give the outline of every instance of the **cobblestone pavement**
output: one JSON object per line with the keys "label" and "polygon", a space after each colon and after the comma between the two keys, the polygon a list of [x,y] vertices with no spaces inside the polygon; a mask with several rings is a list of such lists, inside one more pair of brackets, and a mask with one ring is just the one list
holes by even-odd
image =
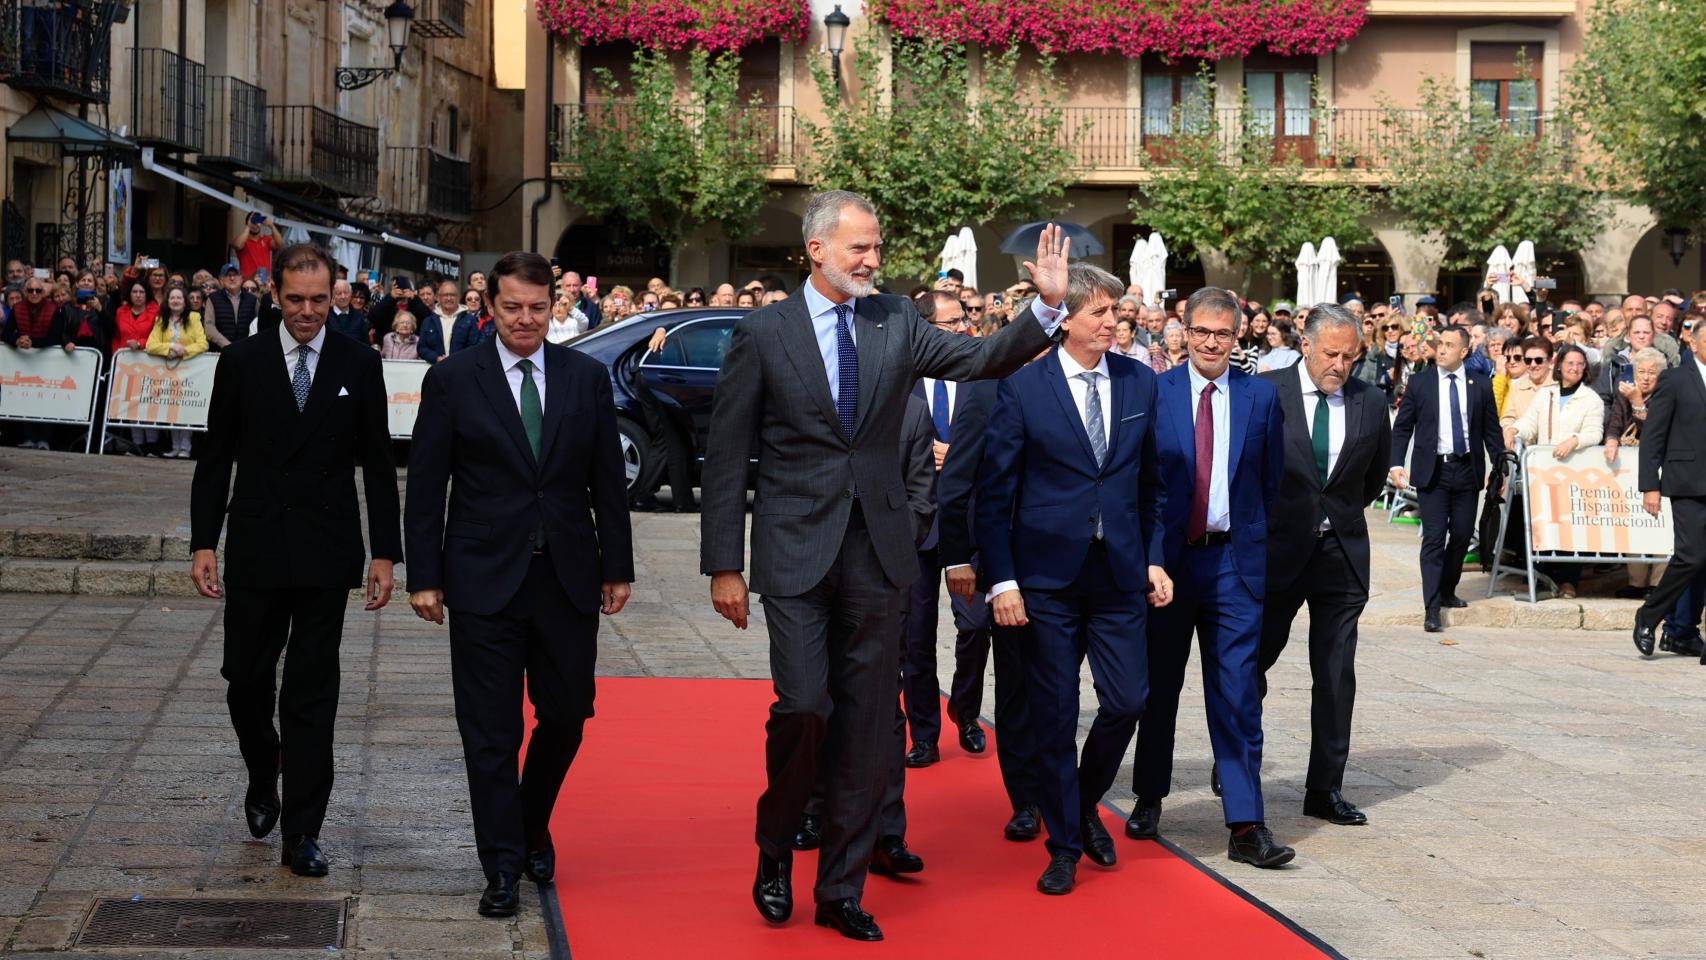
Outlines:
{"label": "cobblestone pavement", "polygon": [[[1166,834],[1209,865],[1352,957],[1705,957],[1706,842],[1696,825],[1705,821],[1706,669],[1683,657],[1640,662],[1623,632],[1455,628],[1449,646],[1411,626],[1368,625],[1362,639],[1356,732],[1346,793],[1371,815],[1369,827],[1344,829],[1300,817],[1310,689],[1299,624],[1298,638],[1276,669],[1266,717],[1268,822],[1300,855],[1292,868],[1270,873],[1227,862],[1218,804],[1207,791],[1208,749],[1198,676],[1188,675]],[[514,922],[479,921],[473,914],[480,878],[472,844],[442,629],[416,622],[401,603],[375,616],[352,606],[346,624],[336,792],[323,836],[334,869],[327,881],[298,880],[276,864],[276,842],[252,842],[241,822],[242,772],[222,700],[219,605],[197,599],[0,594],[0,952],[64,951],[95,896],[355,897],[349,951],[374,956],[543,956],[548,948],[538,902],[529,898]],[[697,568],[698,518],[644,513],[635,517],[640,582],[626,612],[606,624],[598,669],[605,675],[767,677],[763,624],[740,633],[714,615]],[[1413,531],[1381,534],[1375,580],[1394,593],[1414,577]],[[168,475],[145,464],[154,492],[132,498],[131,510],[183,497],[187,472]],[[73,501],[123,497],[121,470],[98,492],[82,489]],[[23,504],[15,486],[7,507],[54,522],[56,508]],[[1128,773],[1108,800],[1126,809]],[[45,495],[46,482],[29,485],[22,497]],[[594,722],[589,736],[620,737]],[[954,855],[920,844],[927,858]]]}

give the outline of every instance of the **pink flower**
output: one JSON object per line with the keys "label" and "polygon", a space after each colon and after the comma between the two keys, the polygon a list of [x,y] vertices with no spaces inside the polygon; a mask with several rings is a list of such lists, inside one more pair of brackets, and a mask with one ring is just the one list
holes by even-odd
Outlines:
{"label": "pink flower", "polygon": [[807,37],[811,14],[808,0],[589,0],[536,0],[536,11],[542,25],[563,37],[585,44],[622,40],[646,47],[679,50],[691,47],[713,50],[733,50],[772,36],[798,43]]}

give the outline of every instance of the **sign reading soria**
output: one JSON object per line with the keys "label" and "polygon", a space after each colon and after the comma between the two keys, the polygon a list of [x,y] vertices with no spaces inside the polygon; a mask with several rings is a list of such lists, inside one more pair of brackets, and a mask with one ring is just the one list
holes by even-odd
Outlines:
{"label": "sign reading soria", "polygon": [[1664,500],[1657,519],[1644,511],[1638,483],[1638,448],[1621,449],[1614,467],[1606,464],[1603,447],[1583,447],[1561,461],[1552,456],[1552,447],[1530,447],[1526,455],[1527,475],[1527,508],[1534,551],[1562,551],[1629,556],[1669,557],[1674,549],[1669,502]]}
{"label": "sign reading soria", "polygon": [[1280,54],[1325,54],[1356,35],[1366,21],[1366,0],[1033,0],[865,0],[866,13],[903,36],[1000,48],[1029,44],[1052,53],[1116,53],[1133,58],[1151,52],[1170,57],[1211,58],[1247,55],[1261,46]]}
{"label": "sign reading soria", "polygon": [[811,12],[808,0],[536,0],[536,10],[542,25],[558,34],[588,44],[620,40],[651,48],[733,50],[772,36],[794,43],[806,39]]}
{"label": "sign reading soria", "polygon": [[134,350],[123,350],[114,354],[107,417],[109,424],[174,427],[200,430],[206,428],[215,370],[218,362],[217,354],[206,354],[180,361],[171,361]]}
{"label": "sign reading soria", "polygon": [[50,422],[88,423],[91,418],[101,359],[97,350],[83,348],[70,352],[57,348],[19,350],[0,345],[0,418]]}

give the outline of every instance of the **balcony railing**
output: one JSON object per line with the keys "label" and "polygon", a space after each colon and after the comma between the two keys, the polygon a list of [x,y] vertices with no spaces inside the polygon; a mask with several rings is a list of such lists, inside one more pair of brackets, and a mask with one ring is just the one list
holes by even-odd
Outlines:
{"label": "balcony railing", "polygon": [[373,196],[377,190],[378,132],[376,128],[345,120],[322,108],[296,105],[275,105],[266,107],[272,149],[264,172],[265,178],[278,183],[317,188],[340,196]]}
{"label": "balcony railing", "polygon": [[[716,134],[749,136],[757,143],[759,161],[769,167],[788,166],[798,163],[800,144],[793,107],[760,104],[740,107],[729,122],[731,131],[711,131],[703,129],[705,123],[703,111],[683,106],[678,113],[681,122],[702,136]],[[589,123],[626,129],[635,125],[633,104],[626,101],[601,101],[585,104],[557,104],[554,120],[555,155],[560,163],[565,160],[566,139],[582,117]]]}
{"label": "balcony railing", "polygon": [[116,0],[0,0],[0,82],[29,92],[89,103],[106,103],[109,91],[110,32],[115,11],[124,4]]}
{"label": "balcony railing", "polygon": [[138,141],[191,152],[202,152],[206,141],[206,91],[203,66],[172,51],[154,48],[134,49],[133,129],[130,135]]}
{"label": "balcony railing", "polygon": [[467,220],[471,212],[471,182],[469,162],[448,157],[429,147],[387,147],[385,153],[386,182],[382,195],[386,208],[395,215],[443,220]]}
{"label": "balcony railing", "polygon": [[416,35],[429,38],[460,38],[465,36],[466,0],[419,0],[412,28]]}
{"label": "balcony railing", "polygon": [[254,171],[262,171],[267,165],[269,152],[266,91],[234,77],[216,76],[207,80],[207,133],[201,158],[202,162],[219,164]]}

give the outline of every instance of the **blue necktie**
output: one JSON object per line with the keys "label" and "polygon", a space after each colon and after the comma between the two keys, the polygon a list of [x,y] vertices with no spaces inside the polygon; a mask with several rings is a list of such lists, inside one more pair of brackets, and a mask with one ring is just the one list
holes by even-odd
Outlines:
{"label": "blue necktie", "polygon": [[846,438],[851,440],[853,436],[859,385],[858,362],[850,327],[852,308],[848,303],[834,306],[837,320],[836,335],[839,382],[835,401],[839,422]]}
{"label": "blue necktie", "polygon": [[1452,422],[1452,435],[1453,453],[1460,456],[1467,453],[1467,443],[1462,424],[1462,406],[1456,386],[1457,377],[1456,373],[1449,373],[1448,378],[1448,388],[1450,392],[1450,410]]}
{"label": "blue necktie", "polygon": [[950,412],[951,403],[946,381],[937,378],[934,385],[932,404],[932,415],[937,439],[944,443],[948,442],[951,427]]}

